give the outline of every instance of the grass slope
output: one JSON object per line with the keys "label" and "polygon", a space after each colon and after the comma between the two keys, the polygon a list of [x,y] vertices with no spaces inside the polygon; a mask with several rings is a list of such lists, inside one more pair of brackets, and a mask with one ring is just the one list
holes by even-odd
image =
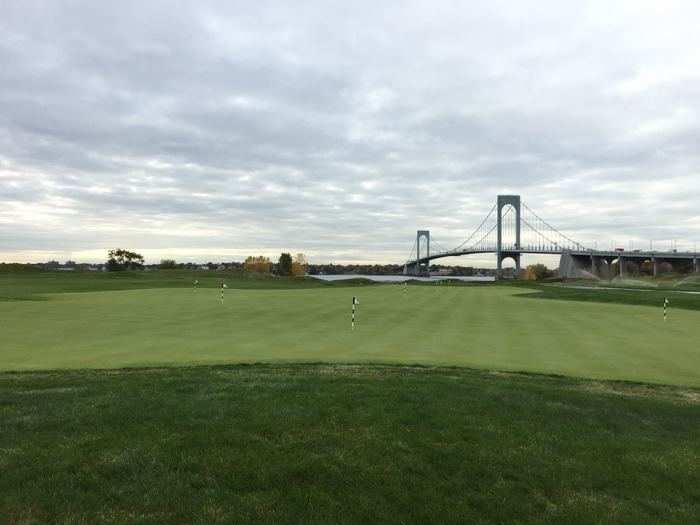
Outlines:
{"label": "grass slope", "polygon": [[535,299],[544,299],[565,300],[581,302],[607,303],[648,306],[658,309],[663,303],[665,298],[669,298],[672,309],[700,310],[700,295],[696,293],[687,293],[688,290],[668,289],[609,289],[592,286],[587,287],[559,285],[534,285],[532,294],[528,296]]}
{"label": "grass slope", "polygon": [[[550,300],[531,300],[532,289],[509,286],[415,286],[379,285],[348,289],[332,285],[306,289],[300,286],[286,289],[228,289],[224,306],[220,305],[218,289],[158,288],[100,292],[55,294],[42,301],[0,302],[0,318],[4,324],[0,334],[0,370],[109,367],[248,362],[359,362],[436,364],[551,373],[599,378],[700,386],[700,312],[673,308],[668,323],[662,321],[661,308],[600,302],[606,291],[542,289],[541,294],[598,294],[596,302],[576,301],[560,295]],[[352,294],[360,297],[357,329],[351,333],[349,316]],[[688,301],[700,302],[700,296],[688,296]]]}
{"label": "grass slope", "polygon": [[0,373],[0,516],[8,523],[329,523],[388,522],[397,523],[694,523],[700,512],[700,391],[488,373],[461,369],[371,368],[295,365],[148,369],[96,372]]}
{"label": "grass slope", "polygon": [[199,280],[201,288],[218,288],[222,279],[236,288],[247,289],[279,289],[322,288],[331,285],[340,286],[357,285],[357,282],[348,282],[328,283],[309,278],[302,279],[280,278],[275,276],[226,271],[193,271],[185,270],[110,272],[58,272],[31,270],[22,271],[0,271],[0,301],[23,300],[43,300],[46,294],[73,292],[82,292],[164,288],[192,288],[194,280]]}

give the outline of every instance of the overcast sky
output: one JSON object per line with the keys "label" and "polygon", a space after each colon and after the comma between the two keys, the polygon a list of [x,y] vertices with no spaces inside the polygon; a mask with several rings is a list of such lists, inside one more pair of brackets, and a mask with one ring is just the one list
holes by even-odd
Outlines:
{"label": "overcast sky", "polygon": [[[5,0],[0,7],[0,261],[37,261],[51,258],[102,261],[108,248],[123,247],[143,252],[149,260],[236,260],[250,254],[278,255],[281,250],[307,253],[312,262],[402,262],[409,253],[417,228],[429,229],[442,247],[457,245],[480,223],[500,193],[518,193],[532,209],[581,243],[643,247],[700,243],[700,9],[697,1],[560,2],[308,2],[98,2]],[[459,263],[493,265],[494,257],[463,259]]]}

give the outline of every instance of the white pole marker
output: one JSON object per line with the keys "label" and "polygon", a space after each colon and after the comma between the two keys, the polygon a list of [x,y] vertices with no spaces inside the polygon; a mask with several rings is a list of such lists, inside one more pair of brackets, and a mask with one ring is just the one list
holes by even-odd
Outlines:
{"label": "white pole marker", "polygon": [[663,313],[664,321],[668,320],[667,319],[668,311],[668,307],[670,304],[670,302],[668,298],[665,298],[664,300]]}
{"label": "white pole marker", "polygon": [[353,331],[355,326],[355,321],[356,305],[359,305],[359,299],[355,296],[353,296],[352,301],[352,307],[351,326]]}

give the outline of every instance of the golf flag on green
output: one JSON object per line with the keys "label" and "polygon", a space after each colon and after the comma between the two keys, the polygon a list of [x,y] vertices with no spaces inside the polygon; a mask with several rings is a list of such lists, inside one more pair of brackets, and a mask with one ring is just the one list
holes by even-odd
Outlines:
{"label": "golf flag on green", "polygon": [[355,319],[356,305],[359,305],[359,299],[355,296],[353,296],[352,301],[352,309],[351,326],[354,331],[355,323]]}

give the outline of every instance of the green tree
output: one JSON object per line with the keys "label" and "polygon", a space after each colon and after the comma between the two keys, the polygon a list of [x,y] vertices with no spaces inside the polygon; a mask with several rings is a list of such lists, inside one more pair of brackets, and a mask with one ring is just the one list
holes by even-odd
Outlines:
{"label": "green tree", "polygon": [[160,268],[163,269],[174,269],[178,266],[177,265],[176,261],[173,259],[162,259],[160,262]]}
{"label": "green tree", "polygon": [[257,273],[270,273],[271,268],[272,264],[268,257],[262,256],[250,256],[246,258],[244,263],[244,267],[247,271]]}
{"label": "green tree", "polygon": [[279,275],[283,276],[287,276],[291,275],[292,271],[292,263],[293,263],[291,255],[288,253],[282,253],[279,258],[277,271]]}
{"label": "green tree", "polygon": [[294,260],[292,264],[291,273],[294,277],[302,277],[306,274],[308,267],[308,262],[305,255],[302,253],[298,253],[294,258]]}
{"label": "green tree", "polygon": [[535,264],[533,265],[529,265],[524,272],[526,280],[542,280],[548,278],[552,276],[552,272],[543,264]]}
{"label": "green tree", "polygon": [[108,255],[107,267],[108,271],[117,271],[129,269],[138,269],[143,267],[144,257],[138,253],[129,251],[124,249],[118,248],[119,249],[109,250]]}

